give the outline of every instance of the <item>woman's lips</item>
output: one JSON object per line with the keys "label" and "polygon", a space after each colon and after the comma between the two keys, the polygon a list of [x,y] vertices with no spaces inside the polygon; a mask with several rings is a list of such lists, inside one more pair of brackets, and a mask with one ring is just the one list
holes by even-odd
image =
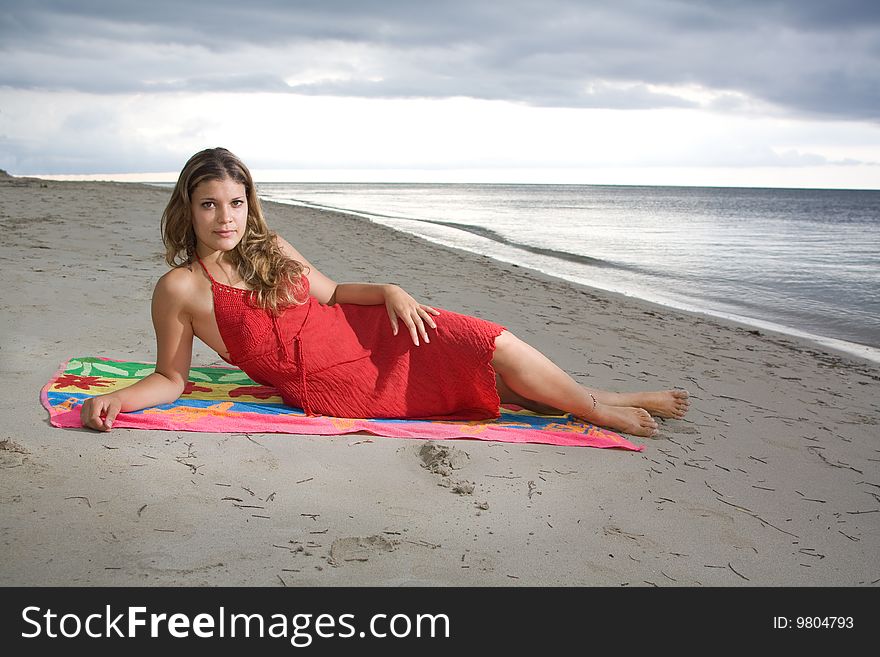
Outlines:
{"label": "woman's lips", "polygon": [[215,233],[221,237],[230,237],[234,235],[236,231],[232,230],[228,230],[230,231],[214,231]]}

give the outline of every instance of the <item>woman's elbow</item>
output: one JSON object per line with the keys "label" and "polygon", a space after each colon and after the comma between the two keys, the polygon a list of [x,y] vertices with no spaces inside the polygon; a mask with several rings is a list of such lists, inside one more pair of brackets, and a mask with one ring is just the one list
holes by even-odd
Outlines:
{"label": "woman's elbow", "polygon": [[186,388],[187,379],[179,375],[171,374],[171,375],[156,371],[155,374],[161,377],[165,391],[165,396],[171,399],[166,403],[172,403],[178,399],[184,392]]}

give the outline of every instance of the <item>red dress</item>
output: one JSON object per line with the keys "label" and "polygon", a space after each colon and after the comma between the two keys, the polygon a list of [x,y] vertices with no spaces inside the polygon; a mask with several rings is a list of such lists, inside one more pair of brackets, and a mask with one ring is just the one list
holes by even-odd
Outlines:
{"label": "red dress", "polygon": [[[305,304],[288,306],[278,317],[253,304],[250,292],[217,282],[198,259],[211,281],[215,317],[231,363],[239,367],[256,382],[277,388],[286,404],[302,408],[306,413],[355,418],[402,418],[474,420],[498,417],[500,403],[491,361],[497,337],[505,328],[489,321],[444,310],[434,318],[438,330],[429,329],[430,342],[415,346],[404,325],[394,337],[385,305],[322,304],[308,294]],[[308,293],[308,279],[303,277],[304,291]]]}

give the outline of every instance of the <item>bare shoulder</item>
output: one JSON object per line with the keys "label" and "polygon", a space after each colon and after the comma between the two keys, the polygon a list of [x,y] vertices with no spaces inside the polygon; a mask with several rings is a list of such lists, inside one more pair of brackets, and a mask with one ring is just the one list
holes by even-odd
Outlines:
{"label": "bare shoulder", "polygon": [[169,270],[158,280],[154,289],[153,302],[169,307],[173,306],[184,307],[192,300],[198,297],[203,291],[204,284],[196,273],[186,266],[182,266]]}
{"label": "bare shoulder", "polygon": [[301,260],[302,256],[288,241],[278,234],[276,232],[275,239],[277,245],[286,256],[294,259]]}
{"label": "bare shoulder", "polygon": [[[298,262],[310,273],[317,271],[315,267],[292,245],[282,237],[276,233],[275,238],[277,246],[281,249],[282,253],[289,258]],[[309,277],[314,286],[314,281],[310,275]]]}

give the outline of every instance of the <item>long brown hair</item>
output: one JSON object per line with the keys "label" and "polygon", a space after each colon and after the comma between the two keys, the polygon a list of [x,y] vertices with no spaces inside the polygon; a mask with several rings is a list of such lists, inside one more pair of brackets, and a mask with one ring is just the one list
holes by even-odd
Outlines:
{"label": "long brown hair", "polygon": [[192,223],[191,204],[192,194],[199,184],[206,181],[228,179],[245,186],[248,211],[244,236],[229,254],[240,275],[248,287],[253,291],[251,296],[257,305],[278,314],[285,306],[304,303],[306,297],[301,277],[305,269],[301,263],[286,256],[277,244],[275,232],[269,230],[264,218],[251,173],[241,160],[225,148],[214,148],[201,151],[190,158],[182,170],[162,216],[161,225],[162,237],[166,250],[166,261],[172,268],[194,263],[196,250],[196,238]]}

